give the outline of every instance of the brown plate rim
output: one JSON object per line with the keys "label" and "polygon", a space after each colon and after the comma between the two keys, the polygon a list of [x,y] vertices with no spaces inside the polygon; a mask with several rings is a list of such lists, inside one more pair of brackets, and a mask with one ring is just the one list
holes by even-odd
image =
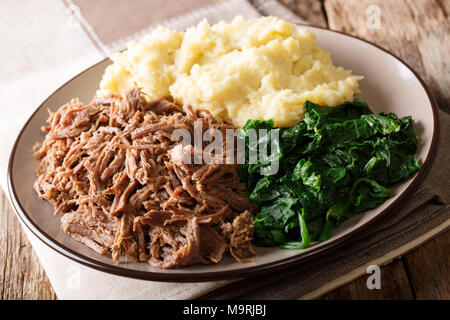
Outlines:
{"label": "brown plate rim", "polygon": [[406,189],[394,202],[367,223],[322,247],[309,251],[304,254],[286,258],[258,266],[253,266],[237,270],[219,271],[212,271],[199,274],[190,274],[182,271],[177,273],[161,273],[149,271],[130,270],[117,265],[110,265],[85,256],[56,241],[31,220],[22,205],[18,200],[12,176],[13,163],[18,143],[25,129],[36,113],[53,95],[81,75],[108,59],[106,58],[89,67],[66,82],[45,99],[29,118],[21,130],[15,141],[9,160],[7,176],[8,188],[11,200],[18,217],[31,232],[53,250],[74,261],[97,270],[116,275],[131,278],[145,280],[171,282],[198,282],[224,280],[256,276],[267,273],[282,270],[308,261],[314,258],[318,258],[342,246],[355,241],[365,235],[368,229],[387,214],[399,208],[418,187],[422,182],[429,171],[436,156],[439,133],[438,108],[434,97],[422,78],[406,63],[401,59],[387,50],[367,40],[339,31],[317,26],[301,25],[309,28],[325,30],[360,40],[381,50],[395,58],[409,69],[419,81],[427,94],[433,114],[434,128],[430,149],[422,167]]}

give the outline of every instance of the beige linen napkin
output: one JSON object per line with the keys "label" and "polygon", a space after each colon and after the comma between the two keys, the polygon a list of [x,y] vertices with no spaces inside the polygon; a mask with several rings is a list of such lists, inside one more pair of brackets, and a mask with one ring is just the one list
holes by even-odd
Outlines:
{"label": "beige linen napkin", "polygon": [[[247,0],[201,0],[187,1],[165,0],[143,1],[97,0],[94,6],[91,1],[81,0],[26,1],[22,0],[3,0],[0,5],[0,66],[0,103],[3,113],[0,122],[0,144],[4,150],[0,155],[0,179],[2,187],[7,191],[6,180],[7,164],[11,148],[20,129],[34,110],[45,98],[66,81],[84,69],[111,53],[124,48],[128,41],[140,38],[158,24],[171,28],[182,30],[206,18],[213,24],[221,20],[230,20],[238,14],[251,19],[261,15]],[[34,249],[38,256],[59,299],[189,299],[198,297],[231,281],[199,283],[167,283],[135,280],[112,275],[91,269],[65,258],[46,246],[25,228]],[[269,8],[280,17],[293,22],[304,22],[288,10],[273,1],[261,1],[261,9]],[[136,14],[137,10],[145,10],[147,14]]]}

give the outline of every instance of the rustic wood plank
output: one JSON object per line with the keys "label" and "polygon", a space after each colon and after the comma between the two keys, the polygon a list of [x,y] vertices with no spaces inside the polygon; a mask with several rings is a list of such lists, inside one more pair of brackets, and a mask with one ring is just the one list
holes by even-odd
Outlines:
{"label": "rustic wood plank", "polygon": [[327,27],[327,21],[324,10],[322,1],[318,0],[278,0],[283,4],[299,16],[307,21],[310,25],[314,26]]}
{"label": "rustic wood plank", "polygon": [[413,288],[416,299],[450,299],[450,230],[442,235],[431,241],[407,255],[403,258],[410,282]]}
{"label": "rustic wood plank", "polygon": [[438,0],[438,2],[441,6],[444,11],[445,14],[448,20],[450,20],[450,1],[448,0]]}
{"label": "rustic wood plank", "polygon": [[450,244],[450,231],[448,231],[432,240],[403,257],[385,266],[381,267],[382,286],[381,290],[368,290],[366,286],[367,274],[324,295],[319,299],[332,300],[368,299],[450,299],[450,254],[449,250]]}
{"label": "rustic wood plank", "polygon": [[387,265],[381,268],[381,289],[368,290],[366,282],[369,275],[365,275],[352,282],[322,296],[321,299],[326,300],[356,299],[373,300],[385,299],[398,300],[409,300],[413,299],[413,294],[402,261],[398,259]]}
{"label": "rustic wood plank", "polygon": [[0,300],[25,299],[56,299],[56,295],[52,288],[42,267],[18,221],[4,193],[0,187],[0,246],[3,250],[0,250]]}
{"label": "rustic wood plank", "polygon": [[[407,0],[403,1],[393,0],[325,0],[324,5],[328,19],[329,28],[358,36],[371,41],[389,50],[401,58],[412,67],[426,81],[442,109],[450,111],[450,76],[450,62],[448,58],[450,50],[450,23],[443,8],[448,6],[448,0],[439,2],[435,0]],[[380,9],[380,28],[374,28],[368,19],[374,14],[368,7]]]}

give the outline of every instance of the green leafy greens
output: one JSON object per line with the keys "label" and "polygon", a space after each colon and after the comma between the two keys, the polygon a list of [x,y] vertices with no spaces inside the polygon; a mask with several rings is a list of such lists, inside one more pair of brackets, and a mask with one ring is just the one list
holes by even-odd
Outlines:
{"label": "green leafy greens", "polygon": [[[380,206],[391,194],[387,187],[408,177],[420,169],[420,165],[415,155],[417,147],[418,139],[413,130],[413,123],[410,116],[399,118],[394,114],[374,114],[363,100],[356,99],[352,102],[347,102],[337,107],[322,107],[308,101],[305,104],[305,115],[303,121],[290,128],[275,128],[272,120],[267,121],[249,120],[240,132],[240,138],[245,140],[246,148],[246,163],[239,166],[240,179],[247,183],[250,199],[260,207],[255,217],[255,238],[257,245],[266,246],[280,245],[286,249],[302,249],[308,247],[311,241],[323,241],[328,239],[332,230],[344,220],[356,214]],[[276,155],[267,158],[279,160],[279,171],[272,175],[264,175],[264,169],[271,163],[258,154],[255,162],[250,161],[249,153],[275,134],[279,135],[279,144],[271,147]],[[256,136],[257,143],[250,143],[250,129],[265,129],[267,134]]]}

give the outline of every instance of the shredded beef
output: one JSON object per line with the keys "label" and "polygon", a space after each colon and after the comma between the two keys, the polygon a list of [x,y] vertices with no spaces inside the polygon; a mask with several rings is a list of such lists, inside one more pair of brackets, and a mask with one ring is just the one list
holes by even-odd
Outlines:
{"label": "shredded beef", "polygon": [[[87,105],[83,105],[76,99],[52,112],[43,131],[47,133],[44,141],[35,145],[34,156],[41,160],[37,173],[35,189],[40,197],[48,201],[54,206],[56,215],[61,215],[61,224],[64,232],[101,254],[111,253],[114,260],[118,262],[122,254],[136,261],[145,261],[155,267],[166,268],[196,264],[218,263],[227,251],[239,261],[247,261],[254,252],[251,243],[253,232],[253,213],[256,207],[245,195],[245,184],[239,181],[237,164],[225,164],[225,154],[207,154],[194,148],[193,144],[182,144],[171,136],[175,129],[185,129],[193,136],[196,125],[201,124],[203,134],[207,129],[218,129],[225,135],[225,130],[233,128],[225,123],[215,120],[207,111],[195,111],[188,106],[181,107],[167,100],[147,101],[138,89],[132,89],[122,96],[114,95],[104,98],[97,98]],[[196,164],[195,159],[199,154],[204,157],[209,156],[222,162]],[[190,159],[190,165],[184,159]]]}

